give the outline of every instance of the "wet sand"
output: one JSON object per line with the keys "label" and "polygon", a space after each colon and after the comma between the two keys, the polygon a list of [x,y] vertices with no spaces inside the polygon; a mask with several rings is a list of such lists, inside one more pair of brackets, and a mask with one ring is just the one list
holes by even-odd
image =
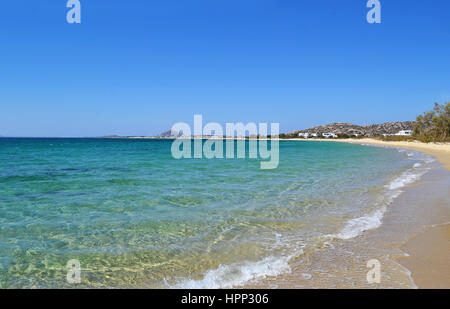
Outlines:
{"label": "wet sand", "polygon": [[450,224],[443,224],[445,225],[436,226],[417,236],[408,241],[401,249],[410,255],[410,257],[400,258],[399,262],[410,270],[415,283],[419,288],[434,289],[450,289]]}

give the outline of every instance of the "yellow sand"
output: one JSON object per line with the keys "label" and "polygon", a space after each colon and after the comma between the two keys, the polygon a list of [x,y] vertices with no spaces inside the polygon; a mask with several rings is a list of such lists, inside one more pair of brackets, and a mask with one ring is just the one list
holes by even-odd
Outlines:
{"label": "yellow sand", "polygon": [[415,237],[406,243],[401,249],[411,255],[405,258],[401,258],[399,262],[410,270],[416,285],[420,288],[450,289],[450,223],[432,228],[424,233]]}

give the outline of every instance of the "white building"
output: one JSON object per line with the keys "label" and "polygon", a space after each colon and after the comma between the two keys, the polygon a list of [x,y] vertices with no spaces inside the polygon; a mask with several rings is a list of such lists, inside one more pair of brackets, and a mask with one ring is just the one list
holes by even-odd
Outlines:
{"label": "white building", "polygon": [[323,133],[322,136],[326,138],[337,138],[338,136],[336,134],[332,133]]}
{"label": "white building", "polygon": [[412,136],[413,131],[411,130],[402,130],[400,131],[394,135],[398,136]]}
{"label": "white building", "polygon": [[313,136],[309,133],[299,133],[299,137],[305,138],[309,138]]}

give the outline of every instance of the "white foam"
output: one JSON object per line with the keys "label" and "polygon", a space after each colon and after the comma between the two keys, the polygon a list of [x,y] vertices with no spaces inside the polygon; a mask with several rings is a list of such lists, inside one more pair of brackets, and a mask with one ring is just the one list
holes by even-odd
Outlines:
{"label": "white foam", "polygon": [[168,287],[178,289],[217,289],[230,288],[242,285],[250,281],[263,279],[267,277],[280,275],[291,270],[288,262],[291,257],[276,258],[278,257],[268,257],[258,262],[229,265],[221,265],[216,269],[210,270],[205,273],[203,279],[199,280],[184,279],[181,283]]}
{"label": "white foam", "polygon": [[342,239],[345,240],[353,238],[358,236],[364,232],[373,229],[378,228],[382,223],[382,219],[384,214],[386,210],[386,207],[383,207],[375,211],[370,214],[357,218],[349,220],[345,226],[340,233],[333,235],[329,235],[329,237]]}
{"label": "white foam", "polygon": [[[414,182],[420,178],[423,175],[425,171],[421,171],[419,172],[411,170],[407,170],[409,171],[404,172],[401,176],[395,179],[389,184],[387,186],[388,189],[393,190],[397,190],[402,188],[408,184],[410,184]],[[415,165],[414,165],[414,167],[419,167]]]}
{"label": "white foam", "polygon": [[427,164],[437,161],[436,160],[434,157],[428,156],[424,159],[424,162]]}
{"label": "white foam", "polygon": [[[366,231],[378,228],[382,224],[382,220],[389,204],[402,193],[402,188],[418,180],[426,173],[427,169],[425,168],[419,169],[422,164],[416,163],[413,169],[408,170],[385,186],[389,190],[387,194],[387,201],[385,205],[370,213],[361,217],[349,220],[340,233],[326,236],[332,238],[337,238],[345,240],[359,236]],[[429,162],[425,160],[425,164]]]}
{"label": "white foam", "polygon": [[302,277],[306,280],[308,280],[312,279],[312,275],[307,273],[302,273]]}

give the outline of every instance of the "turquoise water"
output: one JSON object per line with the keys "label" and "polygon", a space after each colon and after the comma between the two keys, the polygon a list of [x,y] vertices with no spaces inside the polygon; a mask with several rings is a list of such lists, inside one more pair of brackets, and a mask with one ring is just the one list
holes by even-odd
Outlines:
{"label": "turquoise water", "polygon": [[241,284],[264,275],[274,275],[289,270],[288,259],[318,246],[330,234],[344,239],[376,225],[380,211],[390,203],[392,190],[398,189],[395,185],[419,160],[399,150],[328,142],[280,142],[280,166],[274,170],[261,170],[258,159],[172,159],[170,150],[171,140],[49,139],[0,139],[0,288],[46,287],[72,287],[66,280],[66,262],[78,258],[82,269],[82,282],[76,287],[228,287]]}

